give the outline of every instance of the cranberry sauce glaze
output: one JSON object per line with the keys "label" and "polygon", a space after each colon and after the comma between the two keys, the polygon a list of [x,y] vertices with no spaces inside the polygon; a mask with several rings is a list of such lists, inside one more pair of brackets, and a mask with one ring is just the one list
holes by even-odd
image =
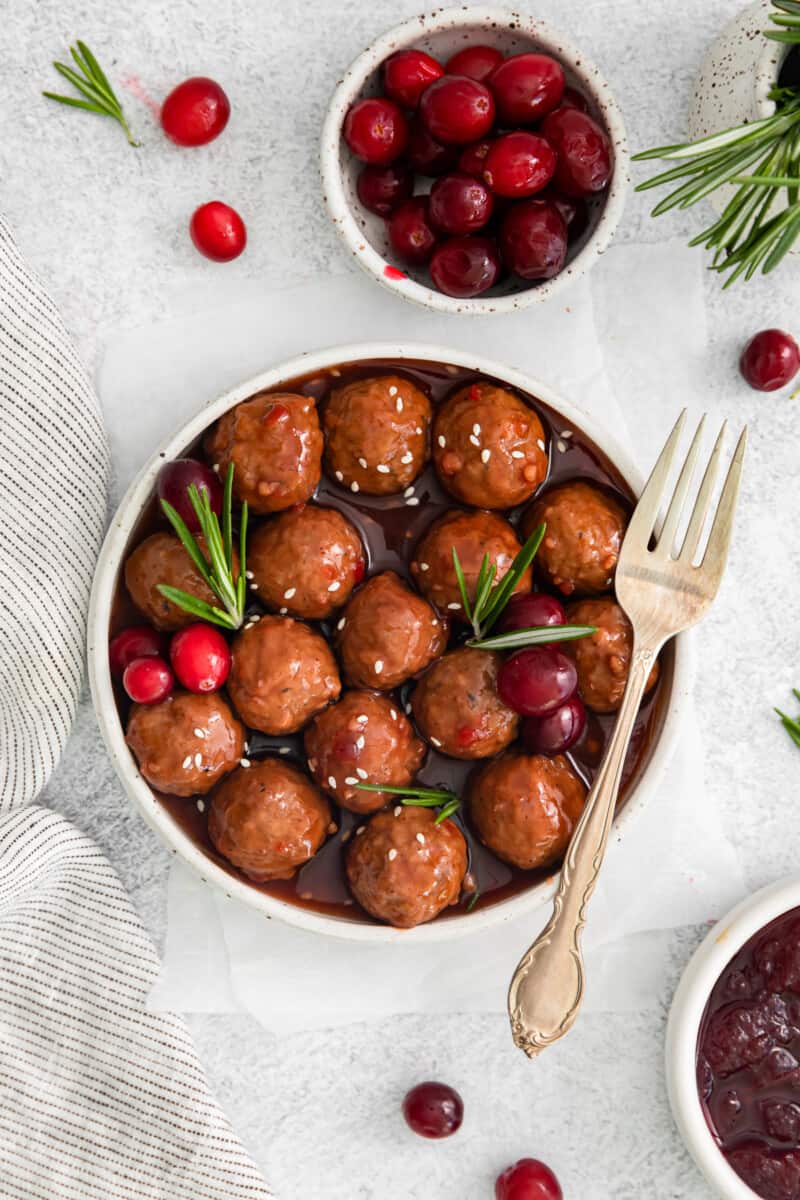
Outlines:
{"label": "cranberry sauce glaze", "polygon": [[[371,497],[346,492],[324,474],[314,499],[345,514],[359,530],[367,551],[369,575],[390,568],[414,586],[409,569],[413,549],[420,536],[439,515],[460,506],[442,490],[430,462],[407,495]],[[372,922],[351,897],[345,878],[342,845],[364,818],[340,809],[337,818],[338,830],[292,880],[248,884],[281,899],[329,915]],[[575,478],[594,482],[618,498],[629,511],[634,497],[619,471],[579,429],[565,429],[563,420],[537,398],[517,392],[540,416],[551,455],[545,486]],[[390,372],[408,378],[429,395],[434,406],[454,390],[487,377],[471,370],[430,362],[369,360],[282,382],[272,390],[312,395],[322,408],[329,390],[368,376]],[[503,863],[479,842],[461,813],[454,818],[467,839],[470,870],[479,898],[469,895],[441,916],[462,913],[471,903],[483,908],[517,894],[552,874],[553,868],[526,872]],[[672,662],[669,648],[663,656],[660,683],[648,694],[638,716],[623,778],[622,801],[645,767],[666,706]],[[173,796],[157,795],[174,820],[214,863],[236,876],[237,870],[214,849],[207,832],[207,804]],[[568,758],[589,785],[601,760],[615,717],[589,713],[585,733]],[[473,763],[449,758],[430,748],[417,778],[421,786],[444,787],[460,795]],[[278,752],[304,770],[306,765],[301,734],[276,739],[250,729],[247,739],[250,760]],[[125,556],[149,534],[166,526],[153,498],[134,531]],[[112,620],[111,634],[140,619],[119,579]],[[120,719],[125,723],[129,702],[120,688],[116,687]],[[407,683],[393,695],[405,709],[411,688]],[[334,625],[321,621],[319,628],[330,639]],[[451,632],[451,646],[467,635]],[[505,512],[515,526],[520,512]],[[248,612],[259,613],[264,609],[255,601]],[[201,456],[199,444],[185,451]]]}
{"label": "cranberry sauce glaze", "polygon": [[800,907],[780,916],[751,938],[729,963],[713,988],[702,1021],[698,1040],[697,1063],[698,1086],[709,1127],[730,1165],[755,1193],[767,1200],[793,1200],[800,1195]]}

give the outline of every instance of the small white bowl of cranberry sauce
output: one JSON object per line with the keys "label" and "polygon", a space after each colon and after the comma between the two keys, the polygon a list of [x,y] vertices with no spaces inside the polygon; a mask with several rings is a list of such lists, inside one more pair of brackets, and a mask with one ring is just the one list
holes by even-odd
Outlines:
{"label": "small white bowl of cranberry sauce", "polygon": [[630,167],[622,118],[605,79],[581,51],[530,15],[505,9],[461,7],[419,15],[380,37],[347,68],[333,95],[322,133],[321,166],[324,196],[332,220],[357,262],[383,286],[418,304],[446,313],[479,314],[510,312],[548,298],[586,271],[606,248],[621,216]]}
{"label": "small white bowl of cranberry sauce", "polygon": [[666,1070],[670,1101],[677,1125],[696,1162],[717,1194],[729,1200],[792,1200],[800,1194],[800,877],[794,876],[763,889],[743,901],[712,929],[689,963],[674,998],[667,1031]]}

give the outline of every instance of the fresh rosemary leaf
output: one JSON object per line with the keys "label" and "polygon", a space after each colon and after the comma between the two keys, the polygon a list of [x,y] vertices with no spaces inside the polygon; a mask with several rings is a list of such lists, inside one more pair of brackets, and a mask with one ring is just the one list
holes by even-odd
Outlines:
{"label": "fresh rosemary leaf", "polygon": [[481,896],[481,892],[477,889],[473,894],[466,906],[466,912],[471,913],[475,907],[479,900]]}
{"label": "fresh rosemary leaf", "polygon": [[107,77],[89,48],[80,39],[75,47],[70,47],[70,54],[79,71],[58,62],[53,63],[54,68],[66,79],[86,98],[86,102],[47,91],[42,93],[45,97],[62,104],[92,112],[98,115],[110,117],[118,122],[124,131],[130,145],[134,147],[138,145],[134,140],[120,104]]}
{"label": "fresh rosemary leaf", "polygon": [[457,581],[464,611],[468,621],[473,624],[473,614],[467,590],[465,578],[456,547],[452,546],[452,558]]}
{"label": "fresh rosemary leaf", "polygon": [[420,805],[428,804],[434,806],[449,801],[454,798],[454,794],[446,790],[369,784],[365,783],[356,784],[357,789],[374,792],[383,792],[408,798],[415,801]]}
{"label": "fresh rosemary leaf", "polygon": [[532,627],[527,629],[515,630],[508,633],[468,641],[467,645],[473,648],[493,650],[515,649],[527,646],[546,644],[564,641],[575,640],[592,635],[597,632],[597,627],[564,625],[558,626]]}
{"label": "fresh rosemary leaf", "polygon": [[498,620],[521,578],[532,563],[545,535],[546,527],[543,523],[534,529],[515,558],[511,566],[494,590],[487,605],[482,624],[483,637],[489,633]]}
{"label": "fresh rosemary leaf", "polygon": [[108,115],[105,110],[100,108],[93,102],[65,96],[51,92],[43,91],[42,94],[45,97],[69,106],[83,109],[102,116]]}
{"label": "fresh rosemary leaf", "polygon": [[438,826],[454,815],[460,809],[460,799],[454,798],[442,808],[434,823]]}
{"label": "fresh rosemary leaf", "polygon": [[[110,83],[95,57],[83,41],[77,39],[77,51],[84,61],[89,72],[94,79],[97,85],[107,93],[111,101],[118,105],[116,98]],[[74,50],[72,55],[76,57]]]}
{"label": "fresh rosemary leaf", "polygon": [[205,558],[199,548],[192,534],[181,517],[169,502],[162,499],[161,506],[164,513],[170,522],[196,568],[210,588],[213,587],[211,573]]}
{"label": "fresh rosemary leaf", "polygon": [[232,535],[232,491],[234,467],[230,462],[226,475],[223,499],[223,527],[222,532],[225,560],[228,571],[232,572],[233,563],[232,552],[233,548]]}
{"label": "fresh rosemary leaf", "polygon": [[95,86],[91,81],[81,76],[70,68],[58,62],[53,62],[54,68],[86,97],[94,102],[108,116],[117,117],[113,106],[108,100]]}
{"label": "fresh rosemary leaf", "polygon": [[210,606],[204,601],[190,594],[169,585],[159,584],[157,590],[169,600],[191,614],[201,619],[230,628],[237,628],[229,614],[214,606]]}

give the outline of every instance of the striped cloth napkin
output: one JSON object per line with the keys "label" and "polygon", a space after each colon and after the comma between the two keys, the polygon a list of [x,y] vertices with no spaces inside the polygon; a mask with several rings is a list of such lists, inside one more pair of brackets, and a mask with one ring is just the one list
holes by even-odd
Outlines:
{"label": "striped cloth napkin", "polygon": [[3,532],[0,583],[0,1196],[23,1200],[263,1200],[272,1194],[212,1097],[183,1023],[173,1015],[147,1012],[144,1002],[158,972],[157,955],[113,870],[93,843],[56,814],[31,804],[50,775],[69,733],[83,672],[85,619],[92,577],[105,523],[109,460],[97,402],[53,304],[20,259],[7,226],[0,219],[0,526]]}

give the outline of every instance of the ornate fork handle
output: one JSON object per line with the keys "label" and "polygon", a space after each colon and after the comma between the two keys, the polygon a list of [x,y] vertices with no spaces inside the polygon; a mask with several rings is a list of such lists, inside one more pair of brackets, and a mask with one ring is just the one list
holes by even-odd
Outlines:
{"label": "ornate fork handle", "polygon": [[514,1042],[531,1058],[568,1032],[577,1017],[584,991],[584,967],[581,948],[581,934],[586,918],[586,910],[601,868],[613,818],[625,760],[634,725],[653,662],[660,647],[635,643],[627,686],[603,765],[590,791],[563,864],[553,912],[546,927],[520,961],[510,984],[508,1005]]}

